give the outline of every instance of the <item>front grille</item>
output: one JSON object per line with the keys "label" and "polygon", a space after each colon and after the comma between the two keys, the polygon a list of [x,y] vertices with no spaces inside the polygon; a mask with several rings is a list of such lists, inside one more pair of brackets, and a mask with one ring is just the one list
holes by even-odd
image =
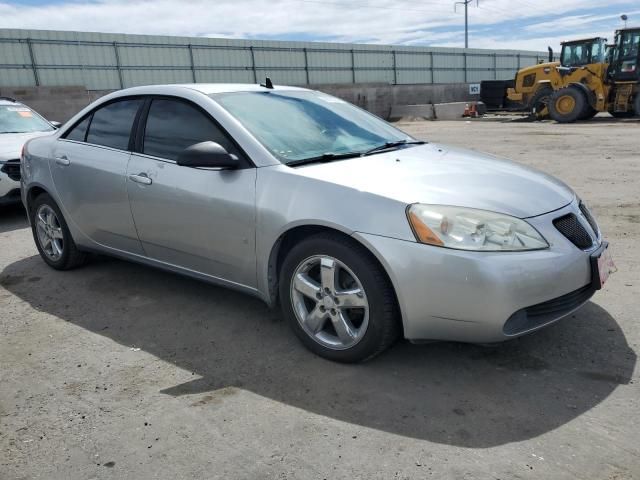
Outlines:
{"label": "front grille", "polygon": [[20,172],[20,162],[19,158],[14,160],[9,160],[4,163],[0,171],[6,174],[11,179],[15,181],[20,181],[21,177]]}
{"label": "front grille", "polygon": [[577,290],[551,300],[522,309],[512,315],[503,326],[503,331],[505,335],[514,335],[528,331],[552,322],[568,314],[590,299],[595,292],[594,287],[590,284]]}
{"label": "front grille", "polygon": [[581,249],[587,249],[593,245],[593,240],[576,215],[572,213],[568,214],[558,218],[553,221],[554,226],[570,241],[577,247]]}
{"label": "front grille", "polygon": [[598,235],[598,228],[597,223],[584,203],[580,202],[579,207],[580,210],[588,222],[592,229],[595,235]]}

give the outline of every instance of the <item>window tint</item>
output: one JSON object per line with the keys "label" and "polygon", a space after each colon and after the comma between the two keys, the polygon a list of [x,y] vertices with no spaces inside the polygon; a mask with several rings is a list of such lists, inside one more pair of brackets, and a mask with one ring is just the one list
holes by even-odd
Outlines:
{"label": "window tint", "polygon": [[94,112],[87,137],[87,142],[124,150],[128,149],[129,139],[133,122],[135,118],[137,110],[143,101],[139,99],[131,99],[127,100],[117,101],[99,109]]}
{"label": "window tint", "polygon": [[237,150],[231,142],[208,116],[193,106],[181,101],[165,99],[154,99],[150,106],[146,124],[142,151],[146,154],[173,160],[177,160],[178,155],[187,147],[200,142],[209,141],[217,142],[231,153],[237,154]]}
{"label": "window tint", "polygon": [[68,132],[65,136],[66,139],[84,142],[87,128],[91,119],[91,115],[88,115],[79,123]]}

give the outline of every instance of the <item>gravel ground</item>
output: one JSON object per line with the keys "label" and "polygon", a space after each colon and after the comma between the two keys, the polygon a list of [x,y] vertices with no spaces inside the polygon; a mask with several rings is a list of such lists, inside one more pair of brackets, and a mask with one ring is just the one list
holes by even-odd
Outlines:
{"label": "gravel ground", "polygon": [[278,315],[255,299],[185,278],[117,260],[98,258],[74,272],[53,272],[39,258],[20,208],[0,210],[0,479],[294,478],[439,479],[640,479],[640,392],[636,362],[640,339],[638,323],[640,212],[640,122],[597,118],[580,126],[480,121],[403,123],[399,126],[419,137],[505,156],[554,174],[573,186],[591,207],[611,245],[619,271],[611,277],[605,289],[576,314],[538,333],[493,348],[451,343],[412,345],[405,342],[369,363],[355,366],[338,365],[313,356],[299,344]]}

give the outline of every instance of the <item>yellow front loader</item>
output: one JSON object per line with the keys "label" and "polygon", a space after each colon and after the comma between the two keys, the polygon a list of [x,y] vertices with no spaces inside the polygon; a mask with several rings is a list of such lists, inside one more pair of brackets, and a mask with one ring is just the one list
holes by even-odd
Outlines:
{"label": "yellow front loader", "polygon": [[[518,71],[514,83],[514,87],[507,90],[507,98],[513,103],[519,104],[522,108],[528,110],[537,119],[547,118],[549,114],[548,102],[555,91],[574,83],[580,83],[584,78],[583,72],[592,72],[597,75],[602,73],[602,69],[606,67],[605,63],[606,39],[600,37],[578,40],[563,43],[559,61],[553,61],[553,51],[549,47],[549,62],[527,67]],[[581,119],[590,118],[595,115],[598,111],[585,108],[580,117]]]}
{"label": "yellow front loader", "polygon": [[[620,29],[615,34],[615,43],[610,48],[605,62],[567,70],[561,83],[554,87],[554,91],[547,103],[551,118],[561,123],[568,123],[592,116],[598,112],[609,112],[612,116],[620,118],[640,116],[640,27]],[[563,73],[562,66],[559,71]]]}

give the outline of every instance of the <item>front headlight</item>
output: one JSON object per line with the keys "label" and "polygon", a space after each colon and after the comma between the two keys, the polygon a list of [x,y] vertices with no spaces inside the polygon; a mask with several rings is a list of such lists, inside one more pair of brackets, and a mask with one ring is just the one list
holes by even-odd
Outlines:
{"label": "front headlight", "polygon": [[535,228],[525,221],[508,215],[477,209],[438,205],[413,204],[406,210],[409,222],[418,241],[422,243],[456,249],[479,251],[515,251],[534,250],[548,248],[548,243]]}

